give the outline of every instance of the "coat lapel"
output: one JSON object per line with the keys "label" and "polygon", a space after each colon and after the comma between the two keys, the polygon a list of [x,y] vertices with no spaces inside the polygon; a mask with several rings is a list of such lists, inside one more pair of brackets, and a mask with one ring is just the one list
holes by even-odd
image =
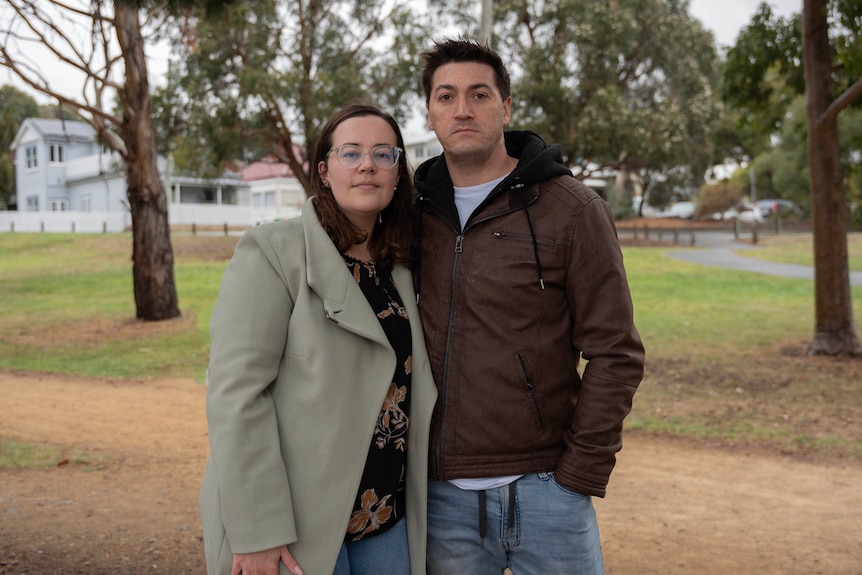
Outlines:
{"label": "coat lapel", "polygon": [[377,318],[354,278],[350,274],[344,260],[319,222],[312,204],[313,200],[309,198],[304,205],[302,216],[306,247],[307,282],[310,288],[315,291],[322,300],[326,317],[343,328],[389,347],[389,343]]}

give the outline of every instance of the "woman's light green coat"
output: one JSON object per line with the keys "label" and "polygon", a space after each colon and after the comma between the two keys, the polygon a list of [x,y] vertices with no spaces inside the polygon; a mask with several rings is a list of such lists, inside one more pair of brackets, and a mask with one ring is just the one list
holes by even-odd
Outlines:
{"label": "woman's light green coat", "polygon": [[[309,199],[300,219],[254,227],[243,236],[225,273],[211,323],[212,346],[208,375],[207,411],[211,452],[200,497],[207,568],[210,575],[230,573],[232,555],[287,545],[306,575],[331,575],[345,534],[375,426],[395,369],[395,354],[360,288],[318,220]],[[425,573],[427,459],[428,430],[436,394],[425,349],[410,271],[397,266],[392,275],[410,320],[413,347],[406,513],[413,575]]]}

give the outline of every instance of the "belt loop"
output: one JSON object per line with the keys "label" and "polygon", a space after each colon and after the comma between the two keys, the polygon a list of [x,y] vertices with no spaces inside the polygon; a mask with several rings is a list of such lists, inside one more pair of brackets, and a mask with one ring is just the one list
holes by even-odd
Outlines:
{"label": "belt loop", "polygon": [[486,494],[485,490],[478,490],[479,510],[479,529],[480,539],[484,541],[486,533],[487,521],[486,498]]}

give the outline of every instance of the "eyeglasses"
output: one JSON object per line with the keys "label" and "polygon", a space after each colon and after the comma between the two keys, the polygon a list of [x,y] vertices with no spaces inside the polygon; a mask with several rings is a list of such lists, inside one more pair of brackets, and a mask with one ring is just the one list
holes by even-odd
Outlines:
{"label": "eyeglasses", "polygon": [[353,144],[348,144],[331,148],[328,153],[335,153],[337,159],[340,165],[347,169],[353,169],[359,167],[366,155],[370,155],[375,166],[381,169],[392,169],[398,162],[402,149],[398,147],[386,145],[379,145],[372,148],[369,152],[365,152],[360,146]]}

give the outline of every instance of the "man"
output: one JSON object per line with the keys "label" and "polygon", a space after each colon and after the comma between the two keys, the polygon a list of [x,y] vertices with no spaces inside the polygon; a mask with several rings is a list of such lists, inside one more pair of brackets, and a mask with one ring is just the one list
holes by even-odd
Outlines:
{"label": "man", "polygon": [[[548,146],[532,132],[505,132],[512,106],[509,75],[495,51],[472,40],[442,40],[423,56],[422,80],[429,122],[445,152],[417,169],[420,248],[415,271],[420,312],[439,396],[431,428],[428,574],[498,575],[509,566],[515,575],[602,574],[603,562],[592,496],[603,497],[621,442],[622,424],[643,374],[644,349],[633,321],[632,303],[611,211],[598,195],[575,179],[562,162],[560,146]],[[577,368],[581,354],[587,363],[581,376]]]}

